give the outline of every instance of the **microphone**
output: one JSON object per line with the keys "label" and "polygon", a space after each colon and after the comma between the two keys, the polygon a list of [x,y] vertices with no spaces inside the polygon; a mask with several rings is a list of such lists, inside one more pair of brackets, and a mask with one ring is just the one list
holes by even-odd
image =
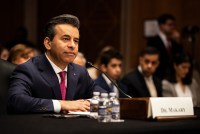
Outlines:
{"label": "microphone", "polygon": [[116,83],[116,82],[111,79],[110,76],[105,73],[100,69],[95,66],[90,62],[87,62],[87,64],[96,69],[107,77],[118,90],[119,91],[124,95],[129,98],[133,98],[131,96],[127,94],[121,89],[120,88]]}

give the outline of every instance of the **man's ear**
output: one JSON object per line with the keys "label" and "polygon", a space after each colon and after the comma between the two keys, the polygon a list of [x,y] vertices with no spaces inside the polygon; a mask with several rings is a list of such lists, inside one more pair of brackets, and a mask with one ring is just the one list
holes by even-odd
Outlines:
{"label": "man's ear", "polygon": [[107,70],[105,63],[104,65],[103,63],[100,67],[103,72],[105,73]]}
{"label": "man's ear", "polygon": [[139,57],[139,64],[141,64],[143,60],[143,57]]}
{"label": "man's ear", "polygon": [[45,43],[43,43],[46,49],[49,50],[51,49],[51,42],[49,38],[50,37],[45,37],[44,42]]}

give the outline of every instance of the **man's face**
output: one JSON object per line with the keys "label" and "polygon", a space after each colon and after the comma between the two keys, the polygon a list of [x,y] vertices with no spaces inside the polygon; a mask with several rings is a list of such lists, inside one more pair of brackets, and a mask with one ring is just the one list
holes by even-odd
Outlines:
{"label": "man's face", "polygon": [[47,37],[46,39],[45,37],[44,43],[47,50],[47,54],[54,63],[58,66],[62,68],[74,60],[78,52],[79,36],[79,32],[77,28],[72,26],[68,24],[59,24],[54,27],[55,35],[52,41]]}
{"label": "man's face", "polygon": [[145,55],[139,58],[139,62],[142,69],[143,74],[147,77],[148,77],[154,74],[159,64],[159,55],[155,54],[145,54]]}
{"label": "man's face", "polygon": [[122,70],[122,60],[114,58],[112,59],[111,59],[109,63],[106,65],[108,66],[102,65],[102,69],[103,71],[104,72],[110,76],[113,80],[118,80],[120,77]]}
{"label": "man's face", "polygon": [[173,30],[175,29],[175,22],[172,20],[167,20],[165,24],[161,24],[160,27],[161,31],[162,31],[169,36],[170,35],[171,35]]}

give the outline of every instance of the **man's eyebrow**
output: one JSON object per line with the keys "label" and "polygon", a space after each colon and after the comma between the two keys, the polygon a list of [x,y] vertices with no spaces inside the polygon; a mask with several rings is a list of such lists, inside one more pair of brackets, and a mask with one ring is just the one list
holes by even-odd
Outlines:
{"label": "man's eyebrow", "polygon": [[[61,37],[72,37],[69,35],[65,34]],[[74,39],[78,39],[79,41],[79,37],[74,37]]]}

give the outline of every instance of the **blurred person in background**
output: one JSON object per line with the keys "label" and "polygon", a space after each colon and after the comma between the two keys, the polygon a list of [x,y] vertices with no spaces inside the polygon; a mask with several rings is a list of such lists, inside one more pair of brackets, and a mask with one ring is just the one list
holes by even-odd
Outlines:
{"label": "blurred person in background", "polygon": [[[94,66],[97,66],[95,67],[100,68],[100,60],[103,53],[109,50],[114,49],[112,46],[105,46],[100,52],[94,64]],[[87,70],[90,76],[93,80],[97,79],[98,77],[101,73],[99,71],[92,67],[88,67]]]}
{"label": "blurred person in background", "polygon": [[14,64],[21,64],[27,61],[31,58],[35,56],[35,52],[33,48],[29,47],[24,44],[18,44],[16,45],[10,49],[10,54],[8,60],[10,62]]}
{"label": "blurred person in background", "polygon": [[74,63],[84,67],[86,66],[86,60],[83,53],[79,52],[78,53],[76,57],[73,62]]}
{"label": "blurred person in background", "polygon": [[196,82],[192,75],[193,69],[192,61],[190,56],[188,54],[182,53],[180,53],[175,56],[173,63],[171,74],[162,81],[163,91],[163,96],[166,97],[192,97],[193,102],[194,106],[200,106],[200,94],[198,94],[199,87],[199,83]]}
{"label": "blurred person in background", "polygon": [[[112,80],[116,82],[116,83],[122,91],[123,90],[126,94],[127,90],[127,87],[120,82],[120,78],[122,73],[122,67],[123,57],[120,53],[120,52],[114,49],[110,49],[103,53],[102,53],[100,61],[100,69],[109,76]],[[97,84],[108,92],[115,92],[117,96],[121,98],[126,97],[124,94],[117,90],[119,89],[103,74],[101,74],[95,81],[96,85]]]}
{"label": "blurred person in background", "polygon": [[9,56],[9,50],[7,48],[0,44],[0,59],[7,60]]}
{"label": "blurred person in background", "polygon": [[[172,60],[175,54],[181,52],[183,48],[182,47],[181,45],[176,42],[177,38],[179,35],[175,29],[176,29],[175,21],[175,17],[173,15],[169,14],[163,14],[159,16],[157,20],[158,22],[159,27],[159,31],[157,35],[149,38],[147,40],[147,45],[153,47],[155,47],[160,53],[160,64],[155,74],[157,76],[161,79],[164,79],[167,74],[171,72],[168,71],[172,63]],[[175,37],[175,41],[174,39]]]}
{"label": "blurred person in background", "polygon": [[124,83],[128,88],[128,94],[133,97],[161,97],[162,95],[162,89],[161,80],[157,77],[155,75],[156,70],[159,65],[159,54],[158,50],[152,47],[148,47],[146,48],[140,52],[139,59],[139,63],[138,67],[134,70],[125,75],[122,79],[122,83]]}

